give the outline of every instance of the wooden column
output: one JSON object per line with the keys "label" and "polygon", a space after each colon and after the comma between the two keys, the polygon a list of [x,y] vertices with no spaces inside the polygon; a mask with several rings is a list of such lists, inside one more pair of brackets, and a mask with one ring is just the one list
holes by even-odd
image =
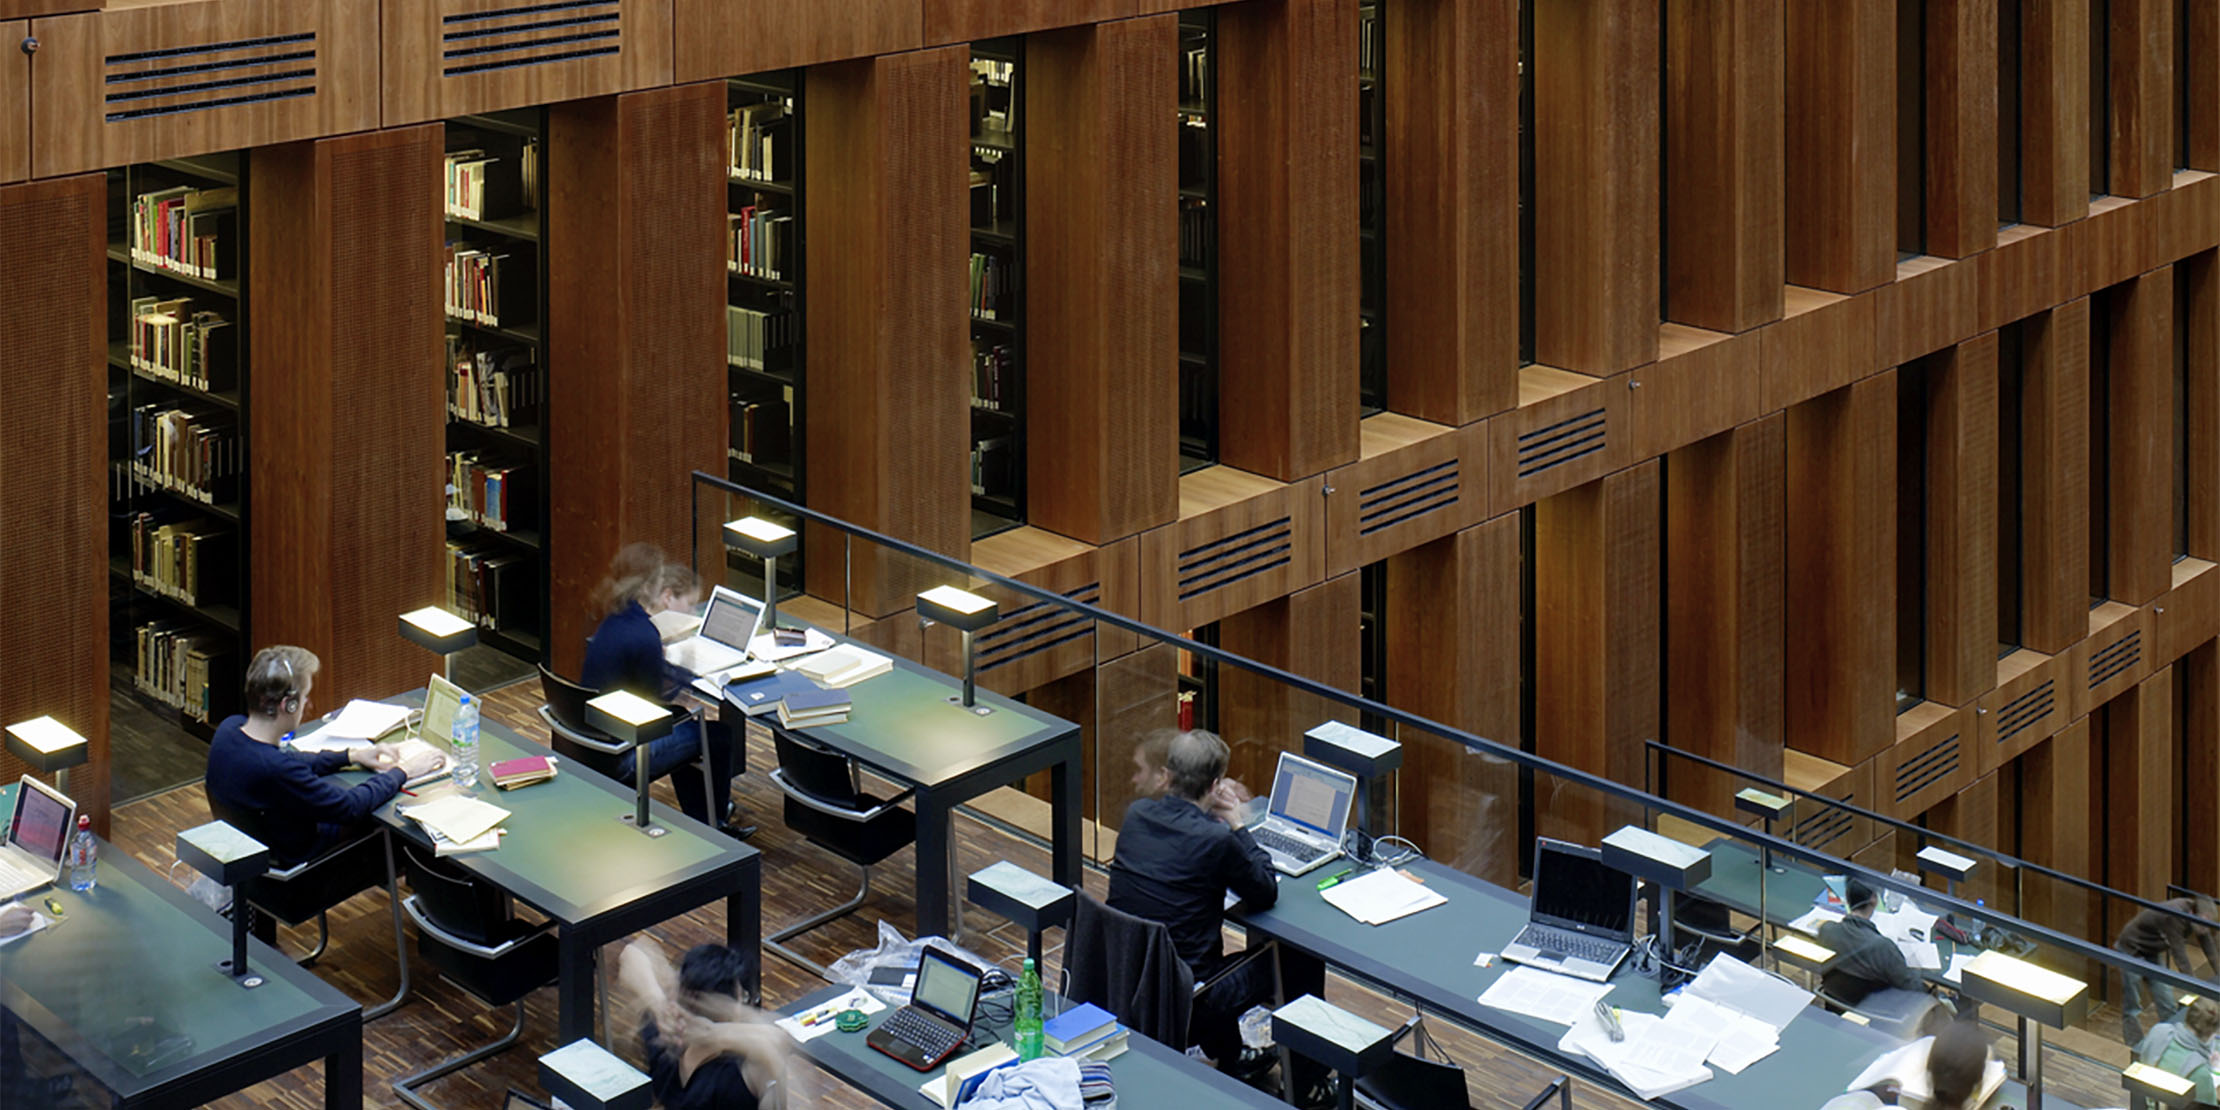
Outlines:
{"label": "wooden column", "polygon": [[[1778,413],[1672,452],[1665,460],[1665,556],[1666,570],[1664,683],[1667,690],[1663,737],[1671,746],[1778,780],[1783,772],[1785,604],[1782,588],[1785,524],[1786,417]],[[1667,760],[1664,779],[1671,797],[1721,816],[1734,816],[1733,794],[1748,782],[1683,761]]]}
{"label": "wooden column", "polygon": [[2023,640],[2028,649],[2051,654],[2062,652],[2087,635],[2089,476],[2086,469],[2088,422],[2090,302],[2084,297],[2031,318],[2023,338],[2023,585],[2025,610]]}
{"label": "wooden column", "polygon": [[1926,697],[1945,705],[1963,705],[1994,687],[1996,676],[1996,613],[1998,336],[1991,331],[1936,355],[1928,362],[1926,545]]}
{"label": "wooden column", "polygon": [[1925,68],[1926,254],[1962,259],[1995,245],[1998,220],[1997,159],[1998,125],[1997,4],[2019,0],[1959,0],[1926,5]]}
{"label": "wooden column", "polygon": [[[1652,460],[1546,499],[1536,504],[1534,547],[1534,749],[1539,755],[1634,786],[1644,784],[1645,740],[1658,735],[1659,537],[1660,464]],[[1636,815],[1599,793],[1537,776],[1535,789],[1540,833],[1589,844]]]}
{"label": "wooden column", "polygon": [[2021,125],[2022,222],[2053,228],[2085,216],[2089,200],[2089,72],[2088,0],[2022,0]]}
{"label": "wooden column", "polygon": [[1664,201],[1664,317],[1669,320],[1715,331],[1740,332],[1780,318],[1783,310],[1783,207],[1784,15],[1775,0],[1698,0],[1665,6]]}
{"label": "wooden column", "polygon": [[[2163,897],[2175,871],[2173,689],[2172,667],[2156,669],[2144,682],[2092,712],[2102,714],[2106,792],[2104,866],[2105,884],[2126,893],[2152,899]],[[2109,921],[2108,929],[2117,930],[2125,920]]]}
{"label": "wooden column", "polygon": [[[1519,521],[1511,512],[1391,557],[1386,563],[1386,625],[1390,631],[1386,669],[1396,707],[1515,748],[1518,738],[1518,628],[1500,615],[1517,611],[1519,586]],[[1405,763],[1397,777],[1405,832],[1427,846],[1430,857],[1496,882],[1514,886],[1522,849],[1518,843],[1518,772],[1509,761],[1477,753],[1460,742],[1407,729],[1400,733]]]}
{"label": "wooden column", "polygon": [[[2008,841],[2013,827],[2001,819],[2000,773],[1992,772],[1936,803],[1926,814],[1928,829],[2008,854],[2016,854],[2018,845]],[[2009,909],[2011,888],[2007,870],[1984,860],[1969,880],[1958,887],[1958,896],[1967,900],[1984,899],[1990,905]],[[1936,888],[1945,885],[1939,879],[1931,881]]]}
{"label": "wooden column", "polygon": [[2173,681],[2180,685],[2177,755],[2180,762],[2181,808],[2183,856],[2179,868],[2183,883],[2194,889],[2209,892],[2220,889],[2220,807],[2208,803],[2220,793],[2220,640],[2209,640],[2183,655],[2173,668]]}
{"label": "wooden column", "polygon": [[2220,0],[2187,0],[2187,24],[2175,27],[2175,35],[2187,36],[2189,61],[2188,72],[2175,75],[2176,80],[2186,84],[2185,96],[2188,128],[2188,164],[2191,169],[2220,170]]}
{"label": "wooden column", "polygon": [[446,413],[442,372],[442,127],[429,125],[260,148],[248,160],[250,273],[256,275],[249,321],[253,376],[250,409],[251,651],[272,643],[291,643],[314,651],[322,661],[315,697],[329,708],[422,685],[440,659],[398,636],[398,614],[444,600],[442,511]]}
{"label": "wooden column", "polygon": [[1165,15],[1034,34],[1026,40],[1029,158],[1025,193],[1029,227],[1027,443],[1028,520],[1034,525],[1098,546],[1171,521],[1177,516],[1177,213],[1161,200],[1177,192],[1175,134],[1165,123],[1176,107],[1177,16]]}
{"label": "wooden column", "polygon": [[[2020,758],[2021,852],[2024,859],[2075,876],[2101,875],[2104,862],[2101,847],[2110,831],[2103,823],[2102,787],[2105,772],[2091,739],[2091,718],[2083,717]],[[2023,883],[2023,918],[2070,935],[2109,941],[2095,896],[2077,887],[2029,875]],[[2093,960],[2084,968],[2063,967],[2058,970],[2086,976],[2097,968]]]}
{"label": "wooden column", "polygon": [[[107,184],[103,175],[91,174],[0,188],[0,257],[10,260],[9,296],[0,300],[0,536],[5,536],[6,554],[0,563],[0,704],[0,726],[49,714],[88,739],[89,763],[74,770],[70,790],[103,836],[107,833],[110,791],[110,657],[107,503]],[[0,778],[12,781],[27,768],[0,753]]]}
{"label": "wooden column", "polygon": [[1255,0],[1219,7],[1216,27],[1220,338],[1219,379],[1220,461],[1280,481],[1294,481],[1355,460],[1359,451],[1357,389],[1359,275],[1356,142],[1357,24],[1354,0]]}
{"label": "wooden column", "polygon": [[1535,359],[1542,364],[1604,376],[1657,359],[1659,322],[1658,7],[1635,0],[1594,0],[1583,4],[1538,4],[1533,10]]}
{"label": "wooden column", "polygon": [[[949,47],[825,65],[807,73],[806,141],[811,152],[807,221],[808,473],[828,478],[811,484],[812,508],[960,558],[969,554],[967,318],[968,200],[967,49]],[[859,542],[850,565],[838,536],[813,532],[805,553],[811,589],[838,603],[844,576],[851,582],[850,606],[875,616],[899,611],[930,581],[919,567]]]}
{"label": "wooden column", "polygon": [[[1227,617],[1219,622],[1220,645],[1228,651],[1354,694],[1362,676],[1358,634],[1361,605],[1358,573],[1349,573]],[[1299,692],[1276,680],[1231,666],[1218,666],[1219,730],[1233,751],[1228,773],[1252,789],[1268,788],[1280,750],[1301,751],[1303,732],[1330,718],[1355,724],[1355,711],[1318,696]]]}
{"label": "wooden column", "polygon": [[2145,604],[2171,587],[2172,536],[2173,275],[2171,267],[2163,267],[2100,292],[2093,299],[2093,309],[2106,317],[2109,445],[2107,496],[2108,590],[2110,598],[2133,605]]}
{"label": "wooden column", "polygon": [[2166,190],[2171,184],[2176,143],[2174,65],[2174,0],[2109,0],[2108,121],[2102,121],[2110,130],[2108,153],[2110,177],[2107,192],[2116,196],[2145,197]]}
{"label": "wooden column", "polygon": [[2181,316],[2174,324],[2184,337],[2183,356],[2186,360],[2189,449],[2188,472],[2189,554],[2208,560],[2220,555],[2220,251],[2206,251],[2186,257],[2173,267],[2177,291],[2176,307]]}
{"label": "wooden column", "polygon": [[1840,293],[1856,293],[1892,281],[1895,271],[1894,0],[1788,0],[1786,23],[1785,166],[1786,210],[1797,215],[1786,222],[1785,253],[1788,282]]}
{"label": "wooden column", "polygon": [[558,103],[548,112],[548,315],[551,587],[550,655],[558,669],[574,675],[595,620],[585,602],[619,547],[635,540],[655,543],[675,558],[685,555],[693,529],[690,470],[723,473],[727,432],[724,310],[725,174],[723,160],[726,93],[721,81]]}
{"label": "wooden column", "polygon": [[1386,306],[1388,408],[1437,423],[1460,425],[1516,406],[1519,352],[1518,225],[1518,0],[1393,0],[1385,9],[1385,155],[1387,172]]}
{"label": "wooden column", "polygon": [[[1177,722],[1177,648],[1153,640],[1145,647],[1027,691],[1027,703],[1037,709],[1079,723],[1082,729],[1083,809],[1090,837],[1095,827],[1119,828],[1127,806],[1135,799],[1133,753],[1141,738],[1152,729],[1174,727]],[[1090,857],[1107,862],[1112,855],[1108,845],[1089,840],[1084,846]],[[1047,799],[1048,773],[1032,775],[1029,785],[1036,796]]]}
{"label": "wooden column", "polygon": [[1895,373],[1892,369],[1787,410],[1787,596],[1796,601],[1800,648],[1786,655],[1786,742],[1799,749],[1841,764],[1857,764],[1894,743],[1894,657],[1895,611],[1893,578],[1883,571],[1895,559]]}

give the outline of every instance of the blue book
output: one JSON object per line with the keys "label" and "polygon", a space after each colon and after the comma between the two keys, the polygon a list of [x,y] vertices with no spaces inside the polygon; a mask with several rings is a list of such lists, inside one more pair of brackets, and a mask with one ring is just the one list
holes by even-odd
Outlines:
{"label": "blue book", "polygon": [[1043,1023],[1043,1038],[1049,1048],[1060,1053],[1096,1041],[1113,1030],[1117,1021],[1112,1014],[1091,1003],[1082,1003]]}
{"label": "blue book", "polygon": [[851,698],[845,690],[826,690],[815,688],[813,684],[807,690],[791,690],[785,693],[778,710],[782,722],[790,723],[799,720],[817,721],[845,718],[851,708]]}
{"label": "blue book", "polygon": [[725,693],[727,700],[741,708],[746,715],[755,716],[773,712],[788,694],[818,690],[815,682],[796,672],[782,671],[734,682],[727,686]]}

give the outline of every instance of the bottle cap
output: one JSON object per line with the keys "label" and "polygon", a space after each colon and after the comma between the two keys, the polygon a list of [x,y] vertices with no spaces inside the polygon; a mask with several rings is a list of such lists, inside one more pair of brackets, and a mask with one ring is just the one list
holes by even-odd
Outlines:
{"label": "bottle cap", "polygon": [[77,822],[77,827],[81,829],[90,829],[90,819],[88,815],[79,815]]}

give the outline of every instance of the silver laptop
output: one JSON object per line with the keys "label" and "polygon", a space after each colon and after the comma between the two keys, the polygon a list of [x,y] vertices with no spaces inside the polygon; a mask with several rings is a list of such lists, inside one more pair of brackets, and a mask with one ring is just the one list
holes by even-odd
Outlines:
{"label": "silver laptop", "polygon": [[1600,850],[1541,837],[1536,844],[1529,923],[1502,952],[1506,959],[1598,982],[1607,981],[1630,951],[1638,886],[1633,876],[1603,863]]}
{"label": "silver laptop", "polygon": [[762,603],[722,585],[713,588],[700,628],[694,635],[666,646],[665,655],[668,662],[694,675],[703,675],[735,666],[748,660],[748,644],[762,624]]}
{"label": "silver laptop", "polygon": [[1289,875],[1301,875],[1340,855],[1356,788],[1356,779],[1345,773],[1293,753],[1282,751],[1263,819],[1249,830],[1255,842],[1267,852],[1277,870]]}
{"label": "silver laptop", "polygon": [[76,804],[68,797],[25,774],[20,780],[4,842],[0,846],[0,901],[42,889],[59,880],[68,841],[75,828]]}

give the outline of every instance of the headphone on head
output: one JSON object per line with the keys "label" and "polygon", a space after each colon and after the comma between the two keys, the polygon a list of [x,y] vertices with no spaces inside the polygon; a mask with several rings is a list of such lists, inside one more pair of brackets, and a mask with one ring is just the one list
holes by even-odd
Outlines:
{"label": "headphone on head", "polygon": [[285,670],[286,689],[282,694],[264,698],[259,707],[265,714],[273,716],[277,714],[298,712],[302,706],[301,693],[298,686],[297,675],[289,657],[282,652],[278,652],[273,655],[274,660]]}

